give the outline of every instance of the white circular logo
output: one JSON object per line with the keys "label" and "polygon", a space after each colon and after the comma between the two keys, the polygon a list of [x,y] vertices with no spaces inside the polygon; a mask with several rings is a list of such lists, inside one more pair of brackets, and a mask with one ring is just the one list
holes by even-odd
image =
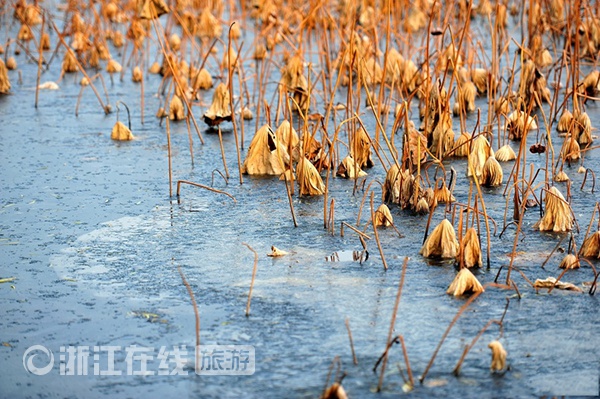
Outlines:
{"label": "white circular logo", "polygon": [[[52,351],[51,351],[42,345],[33,345],[26,350],[23,356],[23,365],[26,371],[39,376],[48,374],[54,366],[54,357]],[[33,360],[39,354],[35,351],[40,351],[44,353],[49,360],[47,365],[43,367],[38,367],[34,365]]]}

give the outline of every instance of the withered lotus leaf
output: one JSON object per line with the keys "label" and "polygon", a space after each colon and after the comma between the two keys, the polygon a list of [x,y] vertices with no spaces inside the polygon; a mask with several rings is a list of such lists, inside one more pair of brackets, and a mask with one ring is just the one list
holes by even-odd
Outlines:
{"label": "withered lotus leaf", "polygon": [[521,140],[527,131],[537,129],[537,124],[534,118],[528,115],[524,112],[519,110],[514,110],[507,118],[505,127],[508,132],[509,139],[514,140]]}
{"label": "withered lotus leaf", "polygon": [[294,149],[298,145],[299,141],[298,135],[296,131],[288,120],[284,120],[277,129],[275,133],[277,138],[283,145],[285,149],[289,151],[290,148]]}
{"label": "withered lotus leaf", "polygon": [[137,0],[137,6],[138,16],[143,19],[155,19],[169,12],[169,8],[163,0]]}
{"label": "withered lotus leaf", "polygon": [[452,194],[450,190],[446,185],[442,183],[440,186],[435,188],[434,193],[437,203],[450,203],[456,201],[455,197]]}
{"label": "withered lotus leaf", "polygon": [[219,21],[211,12],[210,7],[205,7],[200,16],[199,21],[197,25],[197,33],[200,38],[205,39],[211,40],[220,37],[222,33],[222,27]]}
{"label": "withered lotus leaf", "polygon": [[78,66],[74,55],[71,51],[67,51],[63,59],[62,66],[62,72],[65,73],[72,73],[77,72],[78,68]]}
{"label": "withered lotus leaf", "polygon": [[143,78],[143,74],[141,68],[138,66],[136,66],[132,71],[132,81],[135,82],[141,82]]}
{"label": "withered lotus leaf", "polygon": [[113,127],[111,134],[111,138],[112,140],[121,141],[127,141],[135,139],[130,129],[120,121],[117,121],[115,125]]}
{"label": "withered lotus leaf", "polygon": [[482,292],[484,291],[484,288],[473,274],[468,268],[462,268],[455,277],[453,281],[450,285],[446,293],[450,295],[457,296],[461,296],[467,294],[472,294]]}
{"label": "withered lotus leaf", "polygon": [[248,106],[244,106],[242,110],[241,111],[242,118],[245,120],[252,120],[254,117],[254,115],[252,111]]}
{"label": "withered lotus leaf", "polygon": [[292,56],[282,70],[281,75],[280,84],[283,89],[291,93],[302,111],[308,108],[309,99],[308,94],[308,82],[306,78],[303,74],[304,67],[302,58],[299,56]]}
{"label": "withered lotus leaf", "polygon": [[207,90],[213,87],[213,82],[211,74],[203,67],[195,76],[194,80],[192,85],[194,90]]}
{"label": "withered lotus leaf", "polygon": [[510,145],[506,144],[498,149],[495,154],[496,161],[503,162],[511,161],[516,159],[516,155],[513,149]]}
{"label": "withered lotus leaf", "polygon": [[427,138],[415,128],[410,120],[409,126],[407,130],[408,140],[407,144],[408,146],[408,151],[410,155],[410,160],[414,166],[421,164],[426,161],[428,156],[427,151]]}
{"label": "withered lotus leaf", "polygon": [[551,289],[554,288],[571,291],[578,292],[583,292],[583,290],[577,286],[571,283],[560,281],[557,282],[556,278],[552,277],[549,277],[545,279],[537,279],[534,283],[534,288],[538,289],[545,288]]}
{"label": "withered lotus leaf", "polygon": [[551,187],[546,194],[545,201],[546,207],[544,216],[533,226],[541,231],[567,232],[571,230],[574,221],[570,206],[566,201],[560,191],[555,187]]}
{"label": "withered lotus leaf", "polygon": [[371,158],[371,141],[366,131],[361,127],[355,131],[351,145],[351,155],[359,166],[361,168],[369,168],[373,166],[373,162]]}
{"label": "withered lotus leaf", "polygon": [[181,40],[180,36],[176,33],[173,33],[169,38],[169,45],[172,51],[177,51],[180,49],[181,45]]}
{"label": "withered lotus leaf", "polygon": [[287,149],[278,141],[275,134],[272,130],[269,125],[263,125],[255,134],[248,150],[248,154],[242,167],[242,172],[251,175],[281,175],[285,170],[286,164],[289,160]]}
{"label": "withered lotus leaf", "polygon": [[418,214],[424,214],[429,213],[430,208],[427,199],[423,197],[419,198],[414,208],[415,212]]}
{"label": "withered lotus leaf", "polygon": [[502,184],[503,174],[502,168],[494,156],[495,155],[490,155],[486,161],[483,168],[481,178],[481,184],[485,186],[493,187],[498,186]]}
{"label": "withered lotus leaf", "polygon": [[22,24],[19,31],[17,35],[17,39],[21,41],[29,41],[33,39],[33,34],[31,28],[27,25],[26,24]]}
{"label": "withered lotus leaf", "polygon": [[574,115],[575,121],[573,129],[573,136],[582,147],[585,147],[592,143],[593,139],[591,134],[592,128],[591,120],[589,116],[586,112],[582,112]]}
{"label": "withered lotus leaf", "polygon": [[469,151],[471,143],[471,134],[467,132],[463,132],[455,142],[454,145],[452,155],[458,157],[466,157],[469,155]]}
{"label": "withered lotus leaf", "polygon": [[288,254],[288,252],[281,250],[274,246],[271,247],[271,252],[267,254],[267,256],[272,257],[280,257],[284,256]]}
{"label": "withered lotus leaf", "polygon": [[215,126],[224,121],[231,121],[232,113],[230,106],[230,97],[228,89],[224,83],[220,83],[215,90],[212,103],[210,107],[203,116],[204,122],[210,126]]}
{"label": "withered lotus leaf", "polygon": [[585,239],[580,250],[580,256],[587,258],[600,258],[600,231],[597,231]]}
{"label": "withered lotus leaf", "polygon": [[557,126],[557,131],[560,132],[565,132],[569,131],[570,128],[573,121],[573,115],[569,110],[565,108],[559,119]]}
{"label": "withered lotus leaf", "polygon": [[158,62],[154,62],[150,67],[148,71],[152,74],[158,74],[160,73],[161,67],[159,63]]}
{"label": "withered lotus leaf", "polygon": [[221,68],[226,71],[228,71],[230,63],[231,63],[231,70],[235,70],[238,64],[238,57],[239,57],[236,51],[235,51],[233,47],[231,47],[228,52],[225,48],[221,64]]}
{"label": "withered lotus leaf", "polygon": [[8,71],[4,62],[0,57],[0,92],[1,94],[5,94],[9,92],[11,88],[11,84],[8,75]]}
{"label": "withered lotus leaf", "polygon": [[476,229],[472,227],[467,230],[465,235],[462,239],[460,244],[459,255],[459,259],[463,266],[468,268],[475,267],[482,267],[482,257],[480,244]]}
{"label": "withered lotus leaf", "polygon": [[122,71],[122,67],[120,63],[113,59],[111,59],[107,64],[106,69],[108,73],[119,73]]}
{"label": "withered lotus leaf", "polygon": [[17,63],[15,58],[11,56],[6,61],[6,68],[9,70],[13,70],[17,69]]}
{"label": "withered lotus leaf", "polygon": [[386,174],[386,178],[383,187],[383,193],[382,197],[384,202],[390,202],[397,203],[400,195],[399,190],[399,185],[396,184],[398,180],[400,173],[399,167],[394,163],[388,170]]}
{"label": "withered lotus leaf", "polygon": [[420,254],[427,258],[438,258],[447,259],[456,258],[459,248],[459,244],[456,238],[455,230],[451,223],[447,219],[443,219],[435,228],[426,240],[421,249]]}
{"label": "withered lotus leaf", "polygon": [[352,157],[353,156],[347,155],[342,161],[339,166],[337,170],[336,175],[344,178],[353,179],[366,176],[368,174],[362,170],[358,164]]}
{"label": "withered lotus leaf", "polygon": [[554,181],[559,182],[564,182],[569,180],[569,178],[567,174],[562,170],[557,173],[556,173],[554,177]]}
{"label": "withered lotus leaf", "polygon": [[475,176],[481,176],[485,163],[490,156],[494,154],[490,144],[485,136],[479,134],[472,142],[471,150],[469,154],[468,159],[467,176],[472,176],[474,172]]}
{"label": "withered lotus leaf", "polygon": [[347,395],[343,387],[340,383],[336,382],[330,386],[326,389],[322,397],[324,399],[347,399]]}
{"label": "withered lotus leaf", "polygon": [[488,344],[488,348],[490,348],[492,353],[492,357],[491,364],[490,368],[492,372],[500,372],[506,368],[506,361],[507,353],[500,342],[495,340]]}
{"label": "withered lotus leaf", "polygon": [[177,121],[178,120],[183,120],[185,117],[185,108],[182,100],[178,95],[174,95],[170,103],[169,108],[169,119]]}
{"label": "withered lotus leaf", "polygon": [[376,227],[387,227],[393,224],[393,217],[387,205],[381,204],[375,212],[375,218],[373,222]]}
{"label": "withered lotus leaf", "polygon": [[51,81],[47,81],[39,85],[38,88],[41,90],[57,90],[59,89],[59,85],[56,83]]}
{"label": "withered lotus leaf", "polygon": [[300,195],[323,195],[325,191],[325,186],[319,173],[312,163],[305,157],[301,157],[297,169],[297,178],[300,189]]}
{"label": "withered lotus leaf", "polygon": [[576,255],[572,254],[567,254],[569,255],[565,256],[559,265],[559,268],[564,269],[576,269],[580,268],[580,263],[579,259]]}

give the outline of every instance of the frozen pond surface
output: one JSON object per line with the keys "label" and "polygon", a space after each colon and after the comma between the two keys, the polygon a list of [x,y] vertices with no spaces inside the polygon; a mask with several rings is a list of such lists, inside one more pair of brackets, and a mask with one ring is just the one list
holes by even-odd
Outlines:
{"label": "frozen pond surface", "polygon": [[[353,192],[353,181],[335,178],[330,181],[329,200],[335,199],[335,234],[323,229],[323,198],[293,197],[299,227],[293,226],[284,185],[278,178],[245,177],[242,186],[238,182],[235,145],[228,123],[223,136],[231,178],[228,185],[214,173],[214,187],[232,194],[236,199],[184,185],[180,202],[168,196],[167,149],[165,130],[153,116],[160,103],[153,93],[161,78],[148,76],[144,125],[135,111],[131,122],[136,141],[116,144],[109,139],[116,115],[103,116],[90,90],[85,91],[78,118],[73,115],[80,85],[72,76],[65,76],[58,91],[41,91],[39,109],[33,107],[37,66],[20,58],[23,83],[17,84],[17,72],[11,72],[13,94],[0,97],[1,151],[0,255],[3,265],[0,278],[16,277],[15,282],[0,284],[0,303],[2,308],[0,397],[138,397],[142,394],[199,397],[319,397],[332,359],[339,355],[346,375],[343,385],[352,398],[401,396],[403,382],[396,365],[404,365],[399,347],[393,347],[382,394],[375,393],[378,376],[371,370],[384,349],[404,257],[410,257],[394,335],[403,334],[414,375],[422,374],[442,334],[466,299],[448,296],[445,291],[457,272],[453,265],[428,262],[418,254],[428,218],[390,207],[402,238],[391,228],[378,231],[389,269],[385,272],[374,240],[368,241],[369,259],[361,264],[351,259],[352,252],[363,249],[356,235],[347,229],[340,237],[340,221],[355,224],[364,191]],[[522,295],[490,287],[467,310],[449,334],[425,382],[409,395],[416,397],[527,397],[548,395],[599,396],[598,296],[559,291],[537,293],[518,275],[513,277]],[[200,310],[202,344],[253,345],[256,351],[256,372],[253,376],[219,377],[197,376],[187,368],[188,376],[127,376],[124,350],[116,354],[115,364],[124,376],[60,376],[58,356],[64,346],[137,345],[156,349],[184,345],[193,352],[195,320],[190,300],[176,267],[180,266],[195,294]],[[211,185],[214,169],[223,170],[218,136],[202,127],[206,144],[194,143],[195,165],[190,163],[186,122],[172,123],[174,177]],[[526,214],[516,265],[531,279],[557,276],[561,254],[555,253],[543,270],[540,266],[561,237],[532,230],[540,214],[535,207]],[[465,346],[489,320],[501,318],[508,297],[510,301],[500,340],[508,353],[509,371],[501,377],[490,373],[489,342],[500,335],[497,326],[491,326],[468,355],[458,378],[451,373]],[[504,237],[493,236],[491,266],[475,272],[482,285],[493,281],[500,266],[507,266],[515,232],[510,229]],[[566,170],[573,181],[573,208],[583,234],[598,196],[589,189],[579,190],[583,176],[574,168]],[[46,376],[31,375],[23,368],[23,352],[36,343],[53,351],[56,365]],[[139,109],[139,85],[117,79],[108,86],[112,105],[119,99]],[[501,188],[484,190],[489,214],[501,225],[505,204]],[[464,160],[450,160],[460,176],[454,194],[459,202],[467,202],[468,190]],[[254,256],[242,243],[251,245],[260,255],[249,318],[244,315]],[[594,279],[590,267],[583,263],[580,270],[568,272],[563,279],[578,285]],[[385,172],[378,163],[369,173],[367,182],[385,180]],[[351,325],[358,365],[353,365],[345,320]],[[272,244],[291,253],[275,260],[266,256]],[[598,170],[598,156],[596,150],[586,155],[586,166]],[[598,105],[588,105],[594,127],[600,125]],[[245,155],[254,130],[254,121],[246,123]],[[41,80],[58,80],[58,71],[50,70]],[[434,226],[442,219],[441,207],[433,216]],[[529,154],[528,158],[539,165],[544,158]],[[365,206],[361,226],[371,217]],[[147,369],[158,371],[156,356]],[[376,203],[380,203],[380,187],[375,183]],[[507,177],[512,163],[502,164]],[[194,107],[198,119],[205,108]],[[336,252],[340,261],[330,261]]]}

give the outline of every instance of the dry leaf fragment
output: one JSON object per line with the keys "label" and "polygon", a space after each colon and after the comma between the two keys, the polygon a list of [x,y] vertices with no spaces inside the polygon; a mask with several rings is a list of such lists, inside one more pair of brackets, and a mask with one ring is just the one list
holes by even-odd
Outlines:
{"label": "dry leaf fragment", "polygon": [[543,288],[549,288],[547,289],[557,288],[562,290],[566,290],[578,292],[583,292],[582,289],[571,283],[564,282],[560,281],[557,282],[556,278],[552,277],[549,277],[543,280],[538,278],[534,283],[534,288],[538,289]]}
{"label": "dry leaf fragment", "polygon": [[492,358],[490,367],[492,372],[500,372],[506,368],[506,360],[507,352],[499,341],[495,340],[488,344],[488,348],[490,348],[492,352]]}
{"label": "dry leaf fragment", "polygon": [[283,145],[286,150],[293,149],[297,146],[299,142],[299,138],[297,133],[288,120],[284,120],[277,129],[275,133],[277,138]]}
{"label": "dry leaf fragment", "polygon": [[267,256],[272,257],[280,257],[284,256],[288,254],[288,252],[281,250],[274,246],[271,247],[271,252],[267,254]]}
{"label": "dry leaf fragment", "polygon": [[264,125],[256,132],[249,147],[247,156],[242,167],[242,173],[253,175],[281,175],[285,170],[285,166],[289,159],[288,153],[285,147],[278,141],[276,136],[269,125]]}
{"label": "dry leaf fragment", "polygon": [[443,219],[435,228],[426,240],[421,249],[420,254],[427,258],[440,258],[445,259],[456,258],[459,248],[459,246],[453,226],[447,219]]}
{"label": "dry leaf fragment", "polygon": [[356,161],[360,168],[369,168],[373,166],[373,162],[371,158],[371,141],[366,131],[361,127],[357,130],[356,130],[352,140],[351,149],[351,155]]}
{"label": "dry leaf fragment", "polygon": [[600,231],[597,231],[585,239],[580,250],[580,256],[588,258],[600,258]]}
{"label": "dry leaf fragment", "polygon": [[138,16],[143,19],[155,19],[169,12],[169,8],[168,7],[163,0],[137,0],[137,4]]}
{"label": "dry leaf fragment", "polygon": [[111,138],[112,140],[121,141],[127,141],[135,139],[130,129],[120,121],[117,121],[115,125],[113,127],[111,134]]}
{"label": "dry leaf fragment", "polygon": [[511,161],[516,159],[516,155],[513,149],[510,145],[506,144],[498,149],[495,154],[496,161],[503,162]]}
{"label": "dry leaf fragment", "polygon": [[224,121],[231,121],[232,113],[230,106],[230,97],[228,89],[224,83],[220,83],[215,90],[212,103],[210,107],[203,116],[205,123],[210,126],[215,126]]}
{"label": "dry leaf fragment", "polygon": [[565,171],[560,170],[554,177],[554,181],[559,182],[564,182],[569,180],[569,178]]}
{"label": "dry leaf fragment", "polygon": [[59,89],[59,85],[57,83],[50,81],[40,84],[38,87],[40,90],[57,90]]}
{"label": "dry leaf fragment", "polygon": [[468,268],[462,268],[455,277],[453,281],[450,285],[446,293],[455,296],[461,296],[467,294],[472,294],[482,292],[484,291],[484,288],[473,274]]}
{"label": "dry leaf fragment", "polygon": [[336,175],[337,176],[350,179],[355,179],[360,177],[364,177],[368,174],[362,170],[358,164],[349,154],[342,161],[339,166],[337,170]]}

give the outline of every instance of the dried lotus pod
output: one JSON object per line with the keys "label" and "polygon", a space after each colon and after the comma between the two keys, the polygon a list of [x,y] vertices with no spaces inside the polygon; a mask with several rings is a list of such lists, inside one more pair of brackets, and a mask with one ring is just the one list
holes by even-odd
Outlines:
{"label": "dried lotus pod", "polygon": [[511,161],[516,159],[516,155],[513,149],[510,145],[506,144],[498,149],[495,154],[495,157],[497,161],[502,162],[506,162]]}
{"label": "dried lotus pod", "polygon": [[274,246],[271,247],[271,252],[267,254],[267,256],[272,257],[280,257],[284,256],[288,254],[288,252],[281,250]]}
{"label": "dried lotus pod", "polygon": [[174,95],[169,105],[169,119],[177,121],[177,120],[181,120],[185,119],[185,109],[184,104],[182,100],[178,95]]}
{"label": "dried lotus pod", "polygon": [[583,243],[579,252],[579,255],[586,258],[600,258],[600,231],[597,231],[586,238]]}
{"label": "dried lotus pod", "polygon": [[209,109],[205,113],[203,117],[205,123],[210,126],[215,126],[224,121],[231,121],[232,115],[232,111],[230,107],[230,95],[226,85],[224,83],[220,83],[216,88],[213,95],[213,100]]}
{"label": "dried lotus pod", "polygon": [[503,371],[506,367],[506,362],[507,352],[499,341],[496,340],[489,343],[487,347],[491,349],[492,355],[491,365],[490,368],[492,372],[498,372]]}
{"label": "dried lotus pod", "polygon": [[381,204],[375,212],[375,217],[373,223],[376,227],[387,227],[393,225],[393,217],[387,205]]}
{"label": "dried lotus pod", "polygon": [[193,81],[192,88],[195,90],[207,90],[213,87],[213,82],[211,74],[203,67],[195,76]]}
{"label": "dried lotus pod", "polygon": [[449,259],[456,258],[459,248],[459,244],[456,239],[454,228],[448,219],[443,219],[435,228],[427,238],[420,251],[420,254],[427,258],[436,258]]}
{"label": "dried lotus pod", "polygon": [[358,164],[352,157],[353,156],[347,155],[342,161],[339,166],[337,170],[336,175],[337,176],[350,179],[355,179],[361,177],[367,176],[367,173],[362,170]]}
{"label": "dried lotus pod", "polygon": [[447,294],[455,296],[461,296],[467,294],[473,294],[477,293],[484,292],[484,288],[478,280],[469,269],[465,267],[460,270],[450,285],[446,292]]}
{"label": "dried lotus pod", "polygon": [[551,187],[546,193],[545,202],[546,207],[544,215],[534,226],[534,228],[544,231],[565,232],[571,230],[574,220],[570,207],[559,190],[555,187]]}
{"label": "dried lotus pod", "polygon": [[141,82],[143,78],[143,74],[141,68],[138,66],[136,66],[132,71],[132,81],[135,82]]}
{"label": "dried lotus pod", "polygon": [[323,195],[325,192],[325,186],[317,170],[311,162],[305,157],[301,157],[297,167],[297,179],[300,189],[300,195]]}
{"label": "dried lotus pod", "polygon": [[565,108],[559,119],[557,126],[557,131],[560,132],[565,132],[569,131],[570,128],[573,121],[573,115],[569,110]]}
{"label": "dried lotus pod", "polygon": [[0,94],[6,94],[10,91],[11,87],[10,81],[8,75],[8,71],[6,66],[1,57],[0,59]]}
{"label": "dried lotus pod", "polygon": [[472,227],[467,230],[465,235],[462,239],[460,243],[459,250],[458,263],[463,267],[471,268],[472,267],[482,267],[482,259],[481,248],[479,240],[476,229]]}
{"label": "dried lotus pod", "polygon": [[564,269],[576,269],[580,268],[580,262],[577,256],[573,254],[568,254],[561,262],[559,266],[559,268]]}
{"label": "dried lotus pod", "polygon": [[163,0],[137,0],[137,7],[138,15],[140,18],[149,20],[158,18],[158,17],[169,12],[169,8]]}
{"label": "dried lotus pod", "polygon": [[248,150],[248,154],[242,166],[242,173],[253,175],[280,175],[285,172],[287,162],[289,162],[289,156],[287,150],[277,138],[269,125],[263,125],[255,134]]}
{"label": "dried lotus pod", "polygon": [[498,186],[502,184],[503,174],[502,167],[492,154],[486,161],[483,167],[481,178],[481,184],[485,186],[492,187]]}

